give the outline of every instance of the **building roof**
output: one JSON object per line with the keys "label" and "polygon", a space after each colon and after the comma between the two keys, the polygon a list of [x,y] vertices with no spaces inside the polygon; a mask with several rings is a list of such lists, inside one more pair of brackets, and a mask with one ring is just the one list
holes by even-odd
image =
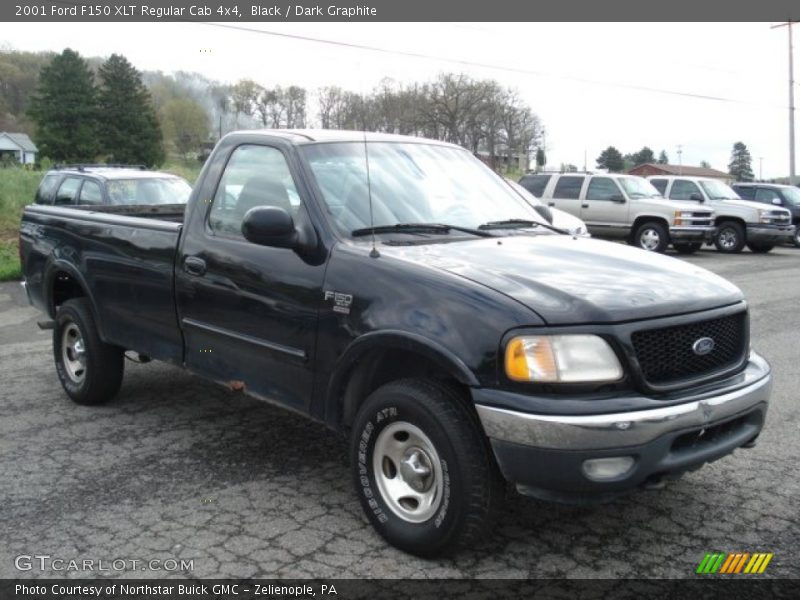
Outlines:
{"label": "building roof", "polygon": [[0,132],[0,136],[5,135],[23,150],[29,152],[39,152],[36,146],[27,134],[21,133]]}
{"label": "building roof", "polygon": [[711,168],[691,166],[686,166],[652,163],[647,163],[642,165],[638,165],[628,170],[629,173],[634,173],[643,167],[650,167],[659,171],[666,175],[679,175],[699,177],[724,178],[732,178],[730,174]]}

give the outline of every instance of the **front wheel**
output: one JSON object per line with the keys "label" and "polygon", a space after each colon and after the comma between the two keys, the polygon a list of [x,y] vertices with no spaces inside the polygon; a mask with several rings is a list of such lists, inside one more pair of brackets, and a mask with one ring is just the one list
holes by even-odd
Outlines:
{"label": "front wheel", "polygon": [[774,245],[764,244],[748,243],[747,246],[751,252],[756,253],[767,253],[771,251],[774,247]]}
{"label": "front wheel", "polygon": [[718,251],[724,253],[737,253],[741,252],[745,245],[745,232],[743,227],[738,223],[731,221],[720,223],[714,238],[714,243]]}
{"label": "front wheel", "polygon": [[638,227],[634,235],[634,245],[646,250],[661,253],[665,252],[669,244],[669,235],[665,226],[658,222],[647,222]]}
{"label": "front wheel", "polygon": [[502,480],[476,416],[454,388],[432,380],[406,379],[387,384],[372,393],[357,414],[352,433],[351,454],[356,490],[363,509],[375,529],[391,544],[412,554],[428,557],[448,554],[479,541],[487,530],[503,492]]}
{"label": "front wheel", "polygon": [[122,382],[124,367],[124,354],[121,348],[102,342],[98,334],[89,302],[86,298],[75,298],[65,302],[60,307],[56,316],[56,323],[53,333],[53,350],[57,374],[65,391],[75,403],[86,405],[96,405],[110,400],[118,391]]}
{"label": "front wheel", "polygon": [[796,228],[795,233],[792,240],[794,246],[800,248],[800,223],[796,223]]}

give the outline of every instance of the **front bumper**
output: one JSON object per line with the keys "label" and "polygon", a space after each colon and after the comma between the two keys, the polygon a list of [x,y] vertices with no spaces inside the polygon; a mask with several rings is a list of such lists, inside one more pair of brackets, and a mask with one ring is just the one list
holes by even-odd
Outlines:
{"label": "front bumper", "polygon": [[690,226],[673,226],[669,228],[670,237],[672,241],[681,241],[708,242],[712,241],[716,231],[716,227],[712,225],[704,226]]}
{"label": "front bumper", "polygon": [[787,242],[791,240],[795,234],[795,225],[747,225],[747,240],[750,242],[779,244]]}
{"label": "front bumper", "polygon": [[[505,477],[523,493],[558,500],[584,500],[609,496],[668,477],[674,477],[731,453],[735,449],[755,440],[763,426],[772,385],[770,368],[764,359],[752,352],[745,371],[718,388],[696,395],[689,392],[684,402],[664,407],[596,415],[565,416],[532,414],[481,404],[476,405],[478,414],[492,445],[496,459]],[[610,479],[596,480],[587,475],[584,463],[588,460],[620,456],[633,457],[633,464],[626,472]],[[484,389],[481,400],[488,398]]]}

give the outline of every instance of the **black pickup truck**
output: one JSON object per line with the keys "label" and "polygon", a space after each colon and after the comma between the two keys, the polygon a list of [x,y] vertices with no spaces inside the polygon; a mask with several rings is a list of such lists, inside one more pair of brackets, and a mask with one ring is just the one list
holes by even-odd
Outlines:
{"label": "black pickup truck", "polygon": [[357,495],[376,530],[395,546],[420,555],[438,555],[479,542],[509,481],[522,493],[560,501],[600,501],[637,487],[652,487],[754,443],[763,426],[771,388],[770,366],[750,348],[747,304],[737,287],[705,270],[679,260],[612,243],[572,236],[549,226],[513,189],[465,150],[449,144],[399,136],[321,131],[261,131],[232,133],[221,140],[206,163],[186,207],[29,206],[25,210],[19,239],[29,301],[49,315],[56,369],[67,395],[83,405],[109,401],[121,387],[124,353],[170,362],[211,380],[306,415],[350,436],[352,472]]}

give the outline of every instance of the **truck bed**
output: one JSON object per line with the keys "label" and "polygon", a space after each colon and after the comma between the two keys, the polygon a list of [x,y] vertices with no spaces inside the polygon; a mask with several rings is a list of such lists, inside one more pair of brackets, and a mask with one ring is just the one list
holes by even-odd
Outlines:
{"label": "truck bed", "polygon": [[33,304],[54,317],[59,287],[68,287],[74,279],[93,292],[93,302],[101,337],[105,342],[136,349],[155,358],[180,364],[183,354],[183,342],[177,319],[174,298],[174,259],[182,227],[184,205],[138,206],[93,206],[65,207],[32,205],[26,208],[20,231],[20,252],[25,268],[28,293]]}

